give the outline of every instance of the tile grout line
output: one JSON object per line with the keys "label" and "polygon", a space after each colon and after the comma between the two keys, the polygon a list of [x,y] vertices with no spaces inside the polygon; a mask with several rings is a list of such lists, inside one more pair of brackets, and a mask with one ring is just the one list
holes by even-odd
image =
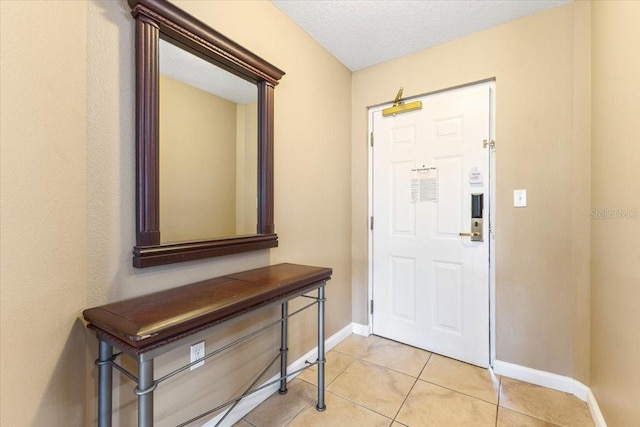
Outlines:
{"label": "tile grout line", "polygon": [[400,423],[397,419],[398,416],[403,407],[414,388],[427,365],[433,354],[434,353],[430,352],[429,356],[418,374],[415,378],[413,384],[404,398],[392,420],[392,425],[394,421]]}
{"label": "tile grout line", "polygon": [[[331,350],[353,358],[353,360],[343,369],[336,376],[329,384],[325,384],[325,393],[330,393],[335,396],[351,403],[368,411],[372,412],[390,420],[391,424],[390,425],[394,422],[394,420],[383,414],[365,406],[346,397],[331,391],[327,390],[327,388],[330,384],[334,382],[351,366],[358,360],[370,363],[362,359],[362,355],[366,354],[371,344],[369,344],[366,349],[361,352],[357,356],[334,349]],[[290,420],[286,423],[289,424],[303,411],[301,410]],[[305,406],[303,410],[307,408],[307,407],[314,402],[311,402]],[[300,378],[300,380],[311,384],[313,384],[301,378]],[[381,366],[376,364],[374,365]]]}
{"label": "tile grout line", "polygon": [[409,396],[413,390],[416,384],[417,384],[418,378],[415,378],[413,383],[403,400],[399,406],[395,414],[392,419],[392,423],[395,422],[399,414],[407,400]]}
{"label": "tile grout line", "polygon": [[[353,360],[349,363],[330,381],[325,383],[324,391],[325,397],[327,393],[332,393],[326,389],[334,382],[355,362],[358,358],[343,352],[333,349],[329,352],[335,351],[342,354],[353,358]],[[308,403],[289,420],[285,425],[288,425],[308,407],[314,403],[312,398]],[[303,378],[296,378],[302,381],[313,386],[317,387],[317,385]],[[329,351],[325,357],[326,360]],[[317,369],[315,372],[317,376]],[[326,369],[325,371],[325,378],[326,376]]]}
{"label": "tile grout line", "polygon": [[[329,382],[328,383],[325,381],[325,391],[326,391],[328,387],[338,379],[349,367],[353,365],[358,358],[355,357],[351,355],[346,356],[353,357],[353,360],[349,363],[341,370],[339,371],[335,377]],[[326,375],[327,369],[325,369],[325,379],[326,381]],[[346,355],[344,352],[340,354]]]}
{"label": "tile grout line", "polygon": [[327,392],[332,394],[338,398],[349,402],[363,409],[381,416],[389,420],[393,423],[394,419],[393,419],[388,416],[368,407],[347,397],[334,392],[328,391]]}
{"label": "tile grout line", "polygon": [[[431,384],[436,386],[453,392],[473,399],[486,403],[496,406],[498,406],[498,403],[491,402],[481,398],[468,394],[452,388],[427,380],[418,378],[418,380],[422,381],[426,383]],[[499,401],[499,396],[498,399]]]}
{"label": "tile grout line", "polygon": [[[366,348],[366,349],[359,354],[354,360],[352,364],[357,360],[366,363],[368,363],[396,372],[393,370],[385,367],[376,363],[370,362],[361,358],[367,353],[373,344],[372,341]],[[391,420],[390,427],[395,420],[395,416],[392,418],[387,417],[386,415],[379,412],[371,408],[369,408],[359,403],[345,397],[341,396],[343,398],[353,403],[358,406],[380,415],[386,418]],[[397,412],[396,415],[397,417]]]}
{"label": "tile grout line", "polygon": [[[285,423],[285,426],[291,424],[297,417],[298,416],[311,405],[314,403],[313,398],[311,398],[308,403],[301,408],[298,412],[296,412],[294,416]],[[301,381],[305,381],[303,380],[301,379]],[[306,382],[309,384],[311,383]]]}
{"label": "tile grout line", "polygon": [[[366,360],[362,358],[369,350],[373,343],[371,343],[357,356],[339,351],[334,348],[333,350],[349,356],[355,359],[337,375],[332,382],[336,381],[340,375],[341,375],[346,371],[348,367],[352,366],[358,360],[362,362],[367,363],[395,372],[405,375],[410,376],[405,373],[400,372],[382,365],[372,362]],[[327,391],[366,410],[377,414],[391,421],[390,427],[394,422],[396,417],[405,401],[408,394],[393,418],[391,418],[386,415],[379,412],[360,403],[354,401],[346,397],[339,394]],[[429,357],[427,361],[420,372],[421,373],[433,353],[429,352]],[[409,392],[413,389],[413,385]],[[415,379],[417,382],[417,377]],[[415,380],[414,383],[415,386]]]}
{"label": "tile grout line", "polygon": [[500,406],[500,401],[502,389],[502,384],[503,376],[500,376],[499,382],[497,399],[496,410],[496,424],[495,422],[496,427],[498,427],[498,418]]}
{"label": "tile grout line", "polygon": [[[564,427],[557,424],[539,417],[536,415],[528,414],[516,409],[511,408],[503,406],[500,405],[500,400],[502,389],[502,382],[504,377],[505,379],[505,376],[501,375],[500,378],[500,384],[498,398],[498,408],[500,408],[501,407],[511,411],[539,421],[547,423],[553,426],[554,427]],[[496,421],[496,427],[497,427],[497,419]]]}

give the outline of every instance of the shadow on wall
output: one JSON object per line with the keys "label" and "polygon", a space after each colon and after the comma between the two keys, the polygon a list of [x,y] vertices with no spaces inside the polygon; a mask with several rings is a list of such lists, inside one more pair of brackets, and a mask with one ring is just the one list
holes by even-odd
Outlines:
{"label": "shadow on wall", "polygon": [[[77,318],[72,327],[50,378],[34,419],[27,425],[40,426],[66,425],[73,426],[85,425],[86,415],[85,397],[86,393],[86,370],[82,369],[85,364],[86,351],[85,350],[87,341],[84,325]],[[24,363],[38,363],[37,360],[31,360],[25,356]],[[31,358],[37,359],[37,352]],[[65,411],[61,411],[60,408],[69,408]],[[65,419],[57,419],[62,416]],[[38,347],[34,343],[34,348]]]}

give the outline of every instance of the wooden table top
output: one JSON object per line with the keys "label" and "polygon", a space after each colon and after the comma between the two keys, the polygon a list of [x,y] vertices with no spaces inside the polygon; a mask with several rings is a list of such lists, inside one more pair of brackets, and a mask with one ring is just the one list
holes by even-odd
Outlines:
{"label": "wooden table top", "polygon": [[149,346],[157,347],[164,342],[199,331],[306,290],[310,291],[318,287],[331,277],[333,269],[293,264],[279,264],[273,266],[265,267],[211,279],[89,309],[83,311],[83,315],[90,327],[100,335],[106,333],[124,342],[138,351]]}

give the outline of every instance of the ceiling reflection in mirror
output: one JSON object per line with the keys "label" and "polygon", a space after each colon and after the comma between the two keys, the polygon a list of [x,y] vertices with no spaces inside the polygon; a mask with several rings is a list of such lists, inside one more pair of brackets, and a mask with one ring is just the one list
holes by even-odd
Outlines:
{"label": "ceiling reflection in mirror", "polygon": [[159,48],[160,91],[159,96],[159,172],[160,178],[159,213],[161,244],[255,234],[257,225],[257,89],[255,85],[204,60],[161,38]]}

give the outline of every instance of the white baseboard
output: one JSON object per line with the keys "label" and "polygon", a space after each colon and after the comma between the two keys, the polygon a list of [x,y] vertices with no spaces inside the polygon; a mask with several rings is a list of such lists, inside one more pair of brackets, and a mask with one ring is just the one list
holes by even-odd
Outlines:
{"label": "white baseboard", "polygon": [[368,336],[371,334],[370,330],[369,325],[360,324],[356,323],[352,323],[353,329],[352,327],[352,332],[355,334],[362,336]]}
{"label": "white baseboard", "polygon": [[586,402],[592,416],[594,423],[596,427],[608,427],[598,405],[595,397],[591,389],[589,389],[587,394],[587,398]]}
{"label": "white baseboard", "polygon": [[496,374],[538,385],[552,389],[572,394],[581,400],[586,402],[596,427],[606,427],[606,423],[599,408],[596,400],[590,388],[575,379],[510,363],[494,360],[493,365],[493,370]]}
{"label": "white baseboard", "polygon": [[[279,386],[277,382],[272,385],[250,395],[241,400],[229,415],[224,420],[221,424],[222,427],[228,427],[233,425],[278,390]],[[343,340],[353,333],[355,334],[356,324],[349,324],[332,336],[325,340],[325,353],[330,350]],[[313,361],[317,360],[317,356],[318,348],[316,347],[288,366],[288,372],[292,372],[304,367],[306,360]],[[224,415],[223,413],[201,426],[203,427],[214,427]],[[277,374],[263,383],[264,384],[277,380],[280,374]],[[289,380],[296,378],[293,375]]]}

